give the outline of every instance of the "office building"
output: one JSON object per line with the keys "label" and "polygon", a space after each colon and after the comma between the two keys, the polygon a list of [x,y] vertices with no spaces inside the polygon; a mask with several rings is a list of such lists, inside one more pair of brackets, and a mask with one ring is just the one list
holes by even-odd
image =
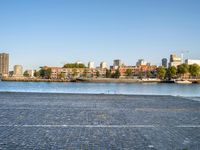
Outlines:
{"label": "office building", "polygon": [[170,57],[170,61],[169,66],[172,67],[172,66],[177,67],[177,66],[182,64],[182,60],[180,56],[179,58],[176,54],[171,54]]}
{"label": "office building", "polygon": [[88,68],[90,69],[94,69],[95,67],[95,66],[94,62],[91,62],[91,60],[88,64]]}
{"label": "office building", "polygon": [[170,62],[181,62],[182,61],[181,57],[179,57],[175,54],[171,54],[170,57]]}
{"label": "office building", "polygon": [[14,68],[14,72],[13,76],[18,77],[22,77],[23,75],[23,67],[20,65],[15,65]]}
{"label": "office building", "polygon": [[116,69],[117,69],[123,65],[121,60],[119,59],[117,59],[113,61],[113,68]]}
{"label": "office building", "polygon": [[101,70],[102,69],[106,69],[107,67],[107,63],[105,62],[101,62],[100,65]]}
{"label": "office building", "polygon": [[0,75],[4,76],[8,76],[9,72],[9,54],[5,53],[0,53]]}
{"label": "office building", "polygon": [[136,66],[148,65],[147,64],[147,63],[148,62],[144,61],[144,59],[139,59],[136,64]]}
{"label": "office building", "polygon": [[162,61],[162,66],[166,68],[167,68],[167,58],[163,58]]}

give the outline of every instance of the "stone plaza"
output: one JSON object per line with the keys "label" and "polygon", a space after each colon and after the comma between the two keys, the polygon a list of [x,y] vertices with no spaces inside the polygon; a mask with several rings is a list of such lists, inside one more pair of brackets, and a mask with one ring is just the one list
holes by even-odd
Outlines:
{"label": "stone plaza", "polygon": [[40,150],[42,149],[55,150],[59,149],[68,150],[144,150],[200,150],[200,103],[199,98],[191,98],[167,96],[133,95],[80,94],[28,93],[0,92],[0,149],[12,149],[23,150],[36,149]]}

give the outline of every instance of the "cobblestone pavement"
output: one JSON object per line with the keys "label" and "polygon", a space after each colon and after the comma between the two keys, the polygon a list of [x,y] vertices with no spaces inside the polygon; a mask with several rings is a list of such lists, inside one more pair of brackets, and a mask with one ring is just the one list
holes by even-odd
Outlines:
{"label": "cobblestone pavement", "polygon": [[0,93],[0,149],[49,149],[57,149],[74,150],[78,149],[87,150],[104,150],[108,149],[119,150],[180,150],[186,148],[189,150],[200,150],[200,101],[193,100],[180,97],[166,96],[146,96],[110,95],[64,94],[18,93]]}

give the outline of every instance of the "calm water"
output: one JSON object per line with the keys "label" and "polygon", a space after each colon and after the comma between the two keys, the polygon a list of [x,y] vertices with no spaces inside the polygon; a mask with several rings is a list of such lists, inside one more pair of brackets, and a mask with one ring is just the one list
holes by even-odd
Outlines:
{"label": "calm water", "polygon": [[173,84],[149,84],[133,83],[135,84],[115,83],[58,83],[38,82],[0,82],[0,91],[19,92],[35,92],[56,93],[95,93],[116,94],[139,94],[164,95],[195,96],[200,96],[200,84],[191,84],[187,85]]}

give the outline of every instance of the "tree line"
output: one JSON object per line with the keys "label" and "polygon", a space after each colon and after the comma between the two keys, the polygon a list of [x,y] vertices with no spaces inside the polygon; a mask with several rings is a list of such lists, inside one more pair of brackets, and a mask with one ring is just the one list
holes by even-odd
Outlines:
{"label": "tree line", "polygon": [[157,68],[157,77],[161,79],[169,79],[169,80],[180,77],[185,77],[185,75],[188,75],[193,78],[197,78],[200,74],[200,66],[196,64],[189,65],[185,64],[180,64],[182,65],[177,66],[177,68],[173,66],[169,67],[170,68],[165,68],[161,66]]}
{"label": "tree line", "polygon": [[86,68],[85,64],[79,63],[81,64],[73,63],[68,63],[64,65],[63,68]]}
{"label": "tree line", "polygon": [[[177,68],[173,66],[169,67],[170,68],[165,68],[161,66],[156,69],[156,74],[157,78],[162,79],[167,79],[169,80],[174,79],[180,77],[185,77],[185,75],[189,75],[190,77],[195,78],[199,77],[200,73],[200,66],[196,64],[190,65],[184,64],[180,64],[182,65],[177,66]],[[42,68],[38,71],[35,71],[34,74],[35,77],[39,77],[49,79],[51,78],[52,72],[51,68]],[[74,77],[77,75],[77,71],[76,68],[86,68],[84,64],[66,64],[62,67],[67,68],[74,68],[72,72]],[[114,72],[113,73],[110,69],[106,69],[106,72],[105,77],[108,78],[119,78],[121,75],[120,70],[118,69]],[[145,76],[143,72],[140,72],[138,76],[139,78],[141,75],[141,79],[143,76],[147,77],[151,77],[153,72],[147,71],[145,72]],[[129,76],[133,76],[133,72],[132,69],[128,69],[125,71],[125,75],[131,77]],[[62,74],[58,75],[58,78],[65,78],[65,74],[64,73],[60,73]],[[24,74],[24,76],[29,77],[29,75],[27,71],[25,71]],[[96,73],[96,77],[98,77],[100,76],[100,72],[98,70]],[[83,76],[86,76],[87,72],[88,71],[84,71]]]}

